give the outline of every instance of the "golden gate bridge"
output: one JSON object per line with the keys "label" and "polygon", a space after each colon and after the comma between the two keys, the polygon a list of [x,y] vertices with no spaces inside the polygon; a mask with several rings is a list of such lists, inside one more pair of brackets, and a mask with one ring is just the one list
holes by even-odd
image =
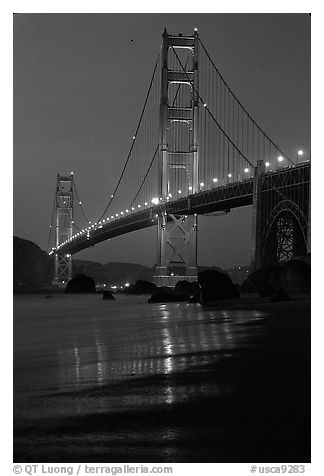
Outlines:
{"label": "golden gate bridge", "polygon": [[104,207],[97,217],[88,217],[78,192],[74,175],[58,175],[48,242],[49,255],[54,257],[54,283],[66,282],[72,277],[72,255],[105,240],[149,226],[156,226],[158,239],[155,281],[158,286],[172,286],[182,279],[193,281],[197,276],[197,244],[199,229],[199,215],[217,212],[227,212],[236,207],[252,205],[252,234],[251,267],[255,270],[266,264],[285,260],[310,252],[310,162],[296,164],[267,134],[242,104],[219,71],[196,29],[192,35],[172,35],[164,30],[161,48],[154,65],[143,106],[120,176]]}

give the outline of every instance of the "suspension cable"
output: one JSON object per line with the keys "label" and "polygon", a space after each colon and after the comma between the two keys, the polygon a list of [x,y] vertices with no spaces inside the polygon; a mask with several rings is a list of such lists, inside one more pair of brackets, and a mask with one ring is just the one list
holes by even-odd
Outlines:
{"label": "suspension cable", "polygon": [[145,100],[135,133],[130,149],[123,168],[116,186],[106,207],[104,211],[100,217],[98,221],[102,221],[101,220],[107,212],[113,200],[118,189],[125,172],[127,166],[136,140],[137,134],[139,130],[143,117],[144,113],[152,86],[156,71],[158,63],[160,56],[160,54],[159,54],[156,61],[153,72],[148,90],[146,96]]}
{"label": "suspension cable", "polygon": [[49,248],[51,237],[53,225],[54,213],[56,202],[56,196],[55,194],[54,198],[52,210],[51,222],[50,225],[48,237],[47,248],[46,247],[47,252],[49,252]]}
{"label": "suspension cable", "polygon": [[[239,153],[249,164],[251,167],[255,167],[254,166],[247,158],[238,148],[225,131],[219,123],[204,101],[203,100],[196,88],[195,88],[193,84],[192,86],[198,97],[200,101],[204,106],[204,107],[227,139]],[[172,45],[171,46],[176,56],[181,67],[186,75],[188,80],[190,80],[190,79],[182,64],[180,59],[176,52],[176,51]]]}
{"label": "suspension cable", "polygon": [[132,204],[130,206],[131,208],[134,203],[139,194],[144,183],[153,164],[154,160],[159,149],[159,143],[156,148],[153,156],[150,163],[145,175],[138,190],[131,203]]}
{"label": "suspension cable", "polygon": [[75,180],[73,176],[73,187],[76,194],[77,199],[83,215],[87,223],[89,223],[89,219],[85,212],[80,199],[79,196],[75,182]]}
{"label": "suspension cable", "polygon": [[294,161],[289,158],[288,155],[283,152],[271,139],[263,130],[249,113],[239,100],[227,83],[217,67],[206,49],[199,36],[198,35],[199,42],[208,58],[215,69],[217,73],[225,85],[236,100],[240,106],[244,111],[248,117],[257,128],[267,139],[272,145],[294,165],[296,165]]}

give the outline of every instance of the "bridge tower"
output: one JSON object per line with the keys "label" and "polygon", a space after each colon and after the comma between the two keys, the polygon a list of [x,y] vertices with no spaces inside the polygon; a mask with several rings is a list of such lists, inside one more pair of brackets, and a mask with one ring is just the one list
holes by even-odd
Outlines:
{"label": "bridge tower", "polygon": [[[55,246],[57,250],[59,245],[72,237],[73,231],[73,173],[69,176],[57,175],[56,195],[55,206]],[[65,284],[72,278],[72,258],[70,254],[59,255],[56,250],[54,260],[54,278],[52,283],[56,285]]]}
{"label": "bridge tower", "polygon": [[160,112],[160,140],[159,173],[158,177],[160,206],[158,217],[158,239],[157,262],[155,277],[155,283],[159,286],[173,286],[180,280],[196,281],[197,277],[197,242],[198,220],[197,214],[185,215],[177,213],[172,213],[168,205],[168,213],[163,205],[172,200],[172,191],[179,192],[175,187],[180,183],[184,184],[184,194],[193,194],[198,192],[198,110],[199,103],[198,92],[198,35],[196,31],[193,36],[169,35],[165,29],[163,34]]}

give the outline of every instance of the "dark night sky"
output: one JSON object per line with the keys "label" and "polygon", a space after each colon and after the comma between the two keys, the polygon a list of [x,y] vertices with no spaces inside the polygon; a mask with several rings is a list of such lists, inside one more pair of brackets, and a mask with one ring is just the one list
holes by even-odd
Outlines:
{"label": "dark night sky", "polygon": [[[300,147],[305,151],[305,158],[309,158],[310,150],[310,15],[304,14],[20,14],[14,16],[14,234],[33,241],[46,250],[57,173],[68,173],[73,170],[80,195],[89,216],[96,218],[101,214],[120,174],[143,103],[155,60],[159,51],[164,26],[171,33],[191,34],[196,26],[202,40],[225,78],[241,101],[273,140],[294,160]],[[225,217],[205,217],[200,219],[199,250],[199,264],[212,264],[224,267],[248,263],[251,227],[251,208],[234,210]],[[114,239],[78,254],[76,257],[104,262],[113,261],[130,261],[152,266],[155,262],[155,227]]]}

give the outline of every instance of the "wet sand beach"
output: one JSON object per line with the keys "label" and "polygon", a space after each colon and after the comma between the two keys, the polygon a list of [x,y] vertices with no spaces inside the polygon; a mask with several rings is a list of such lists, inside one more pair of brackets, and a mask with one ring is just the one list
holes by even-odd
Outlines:
{"label": "wet sand beach", "polygon": [[14,297],[14,462],[310,462],[310,299],[305,297],[285,303],[270,303],[265,300],[251,298],[209,306],[181,303],[147,304],[147,296],[117,296],[117,301],[103,301],[100,295],[69,296],[61,294],[46,299],[44,295],[18,295]]}

